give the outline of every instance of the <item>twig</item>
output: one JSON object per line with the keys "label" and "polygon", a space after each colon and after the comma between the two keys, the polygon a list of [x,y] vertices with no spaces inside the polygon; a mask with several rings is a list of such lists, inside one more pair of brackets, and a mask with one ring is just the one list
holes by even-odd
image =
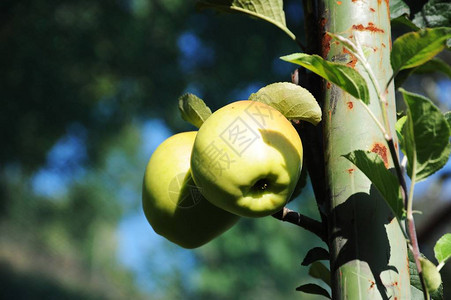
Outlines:
{"label": "twig", "polygon": [[407,195],[407,188],[405,179],[401,166],[399,162],[398,154],[395,148],[394,143],[392,138],[386,140],[388,145],[391,156],[394,164],[397,177],[401,187],[402,197],[403,202],[406,210],[407,210],[407,203],[406,199]]}
{"label": "twig", "polygon": [[276,213],[272,215],[275,218],[282,221],[291,223],[295,225],[299,226],[315,234],[321,238],[321,239],[327,243],[327,239],[326,230],[321,222],[318,221],[294,211],[284,207],[283,209]]}

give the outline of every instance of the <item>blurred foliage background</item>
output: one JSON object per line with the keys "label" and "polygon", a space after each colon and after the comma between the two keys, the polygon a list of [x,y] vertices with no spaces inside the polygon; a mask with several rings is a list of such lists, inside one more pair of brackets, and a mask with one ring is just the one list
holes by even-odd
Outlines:
{"label": "blurred foliage background", "polygon": [[[297,45],[275,27],[240,16],[220,15],[210,12],[196,12],[193,1],[169,0],[116,0],[112,1],[60,0],[5,0],[0,3],[0,129],[2,140],[0,152],[0,298],[8,299],[297,299],[302,296],[294,290],[298,285],[315,280],[307,278],[307,268],[300,265],[305,254],[312,246],[324,246],[319,239],[307,232],[271,218],[244,220],[224,235],[204,247],[190,251],[175,246],[155,234],[144,218],[141,208],[141,183],[146,163],[155,147],[173,133],[194,129],[180,118],[176,99],[185,92],[192,92],[204,99],[213,110],[235,100],[245,99],[260,87],[276,81],[289,81],[294,67],[279,60],[279,56],[298,51]],[[432,182],[419,189],[418,209],[425,209],[418,226],[431,226],[423,236],[423,248],[429,256],[437,236],[451,231],[448,213],[436,224],[429,224],[435,213],[450,208],[449,164]],[[439,74],[411,78],[406,84],[434,99],[445,111],[450,109],[451,82]],[[285,1],[288,27],[302,38],[303,26],[301,1]],[[311,190],[307,190],[289,206],[318,219]],[[443,271],[449,277],[449,268]]]}

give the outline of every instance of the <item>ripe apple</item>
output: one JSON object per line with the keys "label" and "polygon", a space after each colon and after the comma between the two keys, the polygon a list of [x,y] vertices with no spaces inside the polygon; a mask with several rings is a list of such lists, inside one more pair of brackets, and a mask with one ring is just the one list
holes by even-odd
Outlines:
{"label": "ripe apple", "polygon": [[163,236],[169,240],[185,248],[196,248],[206,243],[227,230],[236,223],[239,217],[215,206],[203,197],[192,179],[190,169],[190,156],[197,131],[176,134],[164,141],[153,153],[148,163],[144,176],[142,198],[144,211],[147,219],[155,232]]}
{"label": "ripe apple", "polygon": [[279,111],[264,103],[246,100],[232,103],[223,107],[212,114],[199,129],[194,145],[191,158],[191,168],[194,181],[201,189],[203,195],[216,206],[235,214],[247,217],[260,217],[270,215],[275,213],[284,207],[293,191],[300,175],[303,151],[302,143],[298,134],[290,122]]}

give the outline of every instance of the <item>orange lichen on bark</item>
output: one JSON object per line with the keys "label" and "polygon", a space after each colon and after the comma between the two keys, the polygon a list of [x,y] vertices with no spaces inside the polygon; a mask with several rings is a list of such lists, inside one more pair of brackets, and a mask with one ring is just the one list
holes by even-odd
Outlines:
{"label": "orange lichen on bark", "polygon": [[373,23],[369,22],[367,26],[363,26],[362,24],[354,25],[351,27],[355,30],[362,31],[366,31],[377,32],[384,33],[384,30],[375,26]]}
{"label": "orange lichen on bark", "polygon": [[354,102],[350,101],[348,103],[347,101],[347,106],[349,109],[353,109],[353,103]]}
{"label": "orange lichen on bark", "polygon": [[350,51],[345,48],[343,48],[343,53],[346,53],[350,55],[351,59],[347,64],[347,66],[354,68],[355,68],[355,66],[358,60],[357,59]]}
{"label": "orange lichen on bark", "polygon": [[370,281],[370,288],[368,289],[370,289],[374,288],[375,284],[375,282],[374,281]]}
{"label": "orange lichen on bark", "polygon": [[355,169],[351,168],[346,171],[350,174],[351,174],[355,171],[353,170]]}
{"label": "orange lichen on bark", "polygon": [[388,164],[387,147],[384,145],[380,143],[375,143],[370,151],[377,154],[381,157],[384,162],[385,167],[387,168],[389,167]]}
{"label": "orange lichen on bark", "polygon": [[322,43],[322,48],[323,58],[326,58],[330,50],[330,42],[332,38],[326,33],[323,34]]}
{"label": "orange lichen on bark", "polygon": [[341,5],[343,3],[340,1],[335,2],[339,5]]}

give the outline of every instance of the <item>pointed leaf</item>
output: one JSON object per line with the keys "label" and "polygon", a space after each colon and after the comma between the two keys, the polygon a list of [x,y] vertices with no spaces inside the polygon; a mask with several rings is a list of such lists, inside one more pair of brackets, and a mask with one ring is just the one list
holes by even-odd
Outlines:
{"label": "pointed leaf", "polygon": [[304,266],[307,266],[316,261],[321,260],[329,260],[330,258],[329,252],[325,249],[320,247],[315,247],[311,249],[310,249],[306,255],[302,263],[300,263]]}
{"label": "pointed leaf", "polygon": [[391,64],[395,75],[401,70],[416,67],[431,59],[445,48],[447,39],[451,38],[451,28],[441,27],[443,28],[426,29],[415,32],[408,33],[401,36],[394,41],[391,54]]}
{"label": "pointed leaf", "polygon": [[192,94],[188,93],[183,95],[179,98],[179,108],[182,117],[185,121],[189,122],[198,128],[203,124],[203,123],[212,113],[209,107],[205,104],[203,100]]}
{"label": "pointed leaf", "polygon": [[282,57],[280,59],[300,65],[329,81],[335,84],[356,98],[361,100],[368,105],[369,102],[369,91],[365,80],[357,71],[350,67],[337,63],[329,62],[317,55],[310,55],[302,53],[296,53]]}
{"label": "pointed leaf", "polygon": [[298,291],[305,292],[303,293],[318,295],[326,297],[330,299],[331,299],[331,297],[328,291],[318,285],[314,284],[304,284],[306,285],[302,285],[295,289]]}
{"label": "pointed leaf", "polygon": [[295,35],[286,27],[286,23],[285,14],[283,8],[283,0],[249,0],[245,1],[239,0],[200,0],[197,4],[197,8],[212,8],[221,11],[244,14],[264,20],[280,28],[294,40],[296,39]]}
{"label": "pointed leaf", "polygon": [[439,264],[444,264],[448,260],[451,258],[451,233],[446,233],[448,234],[443,235],[437,242],[434,248],[434,250],[435,256]]}
{"label": "pointed leaf", "polygon": [[298,85],[288,82],[278,82],[266,86],[250,96],[249,99],[267,104],[280,111],[286,118],[306,121],[316,125],[321,121],[321,116],[322,114],[321,109],[314,97],[308,90]]}
{"label": "pointed leaf", "polygon": [[431,28],[444,26],[451,27],[451,4],[449,0],[430,0],[425,2],[425,4],[421,10],[415,14],[413,21],[418,27],[423,28],[427,27]]}
{"label": "pointed leaf", "polygon": [[356,150],[343,156],[346,158],[359,168],[370,180],[378,190],[392,210],[395,216],[400,220],[403,218],[404,211],[404,207],[400,192],[400,187],[399,182],[395,175],[390,172],[385,166],[384,162],[378,154],[372,152],[360,150]]}
{"label": "pointed leaf", "polygon": [[450,128],[444,116],[438,108],[429,99],[417,94],[410,93],[402,89],[400,89],[407,106],[407,119],[403,129],[403,143],[401,148],[407,157],[408,161],[407,170],[408,174],[412,179],[412,174],[415,174],[415,180],[420,181],[431,175],[440,169],[447,163],[451,150],[449,141],[450,135]]}
{"label": "pointed leaf", "polygon": [[321,280],[325,283],[330,287],[331,285],[331,277],[329,269],[323,264],[321,262],[315,261],[317,262],[313,262],[309,270],[309,275],[313,277]]}

